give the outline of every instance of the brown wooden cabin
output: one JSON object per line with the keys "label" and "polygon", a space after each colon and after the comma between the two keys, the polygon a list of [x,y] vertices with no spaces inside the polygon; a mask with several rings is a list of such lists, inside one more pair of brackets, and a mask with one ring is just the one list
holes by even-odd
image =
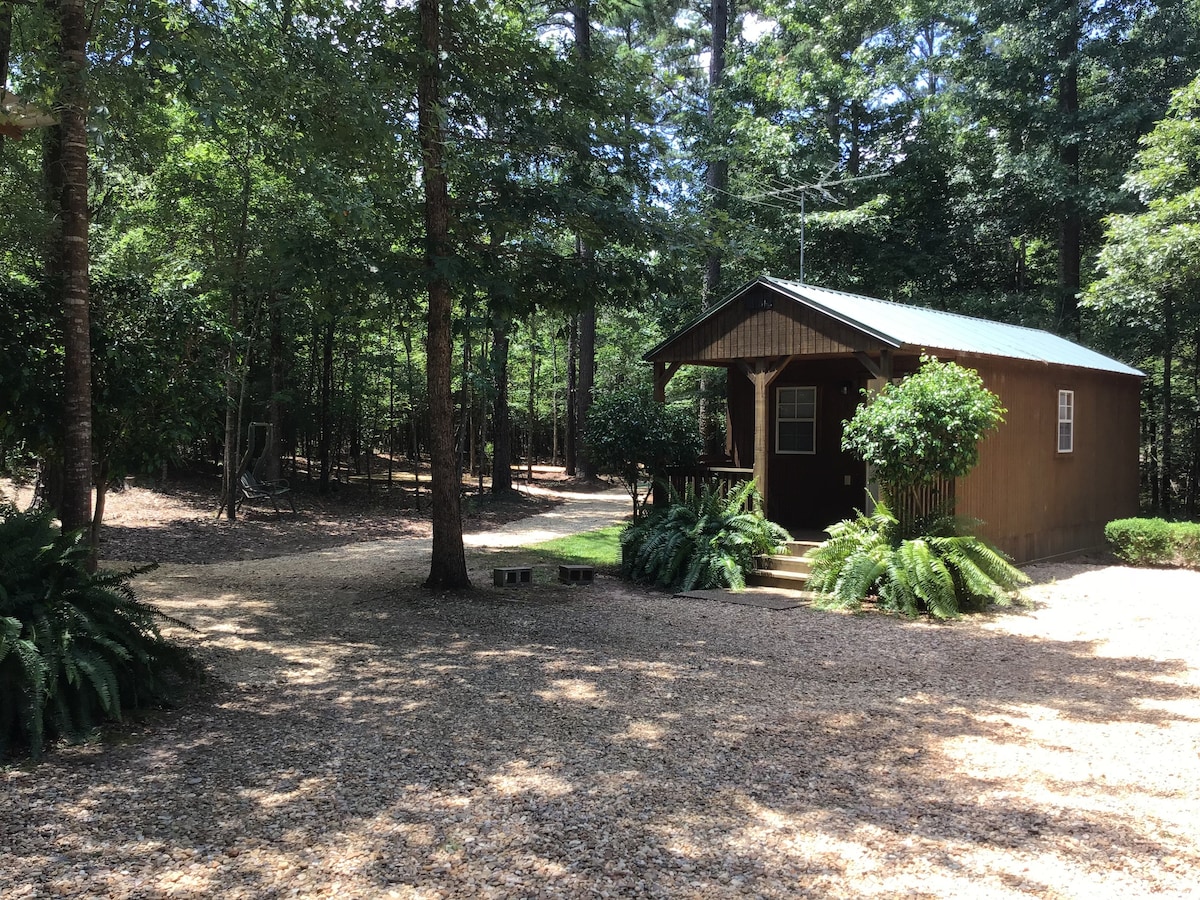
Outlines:
{"label": "brown wooden cabin", "polygon": [[939,488],[954,495],[956,513],[983,521],[981,533],[1020,563],[1102,547],[1104,525],[1112,519],[1138,514],[1139,401],[1142,372],[1048,332],[890,302],[762,276],[707,311],[644,356],[654,367],[656,393],[663,400],[666,384],[682,364],[712,366],[728,369],[727,437],[724,460],[708,461],[707,474],[729,480],[753,476],[766,501],[768,516],[795,531],[819,530],[868,506],[866,465],[840,449],[842,428],[862,399],[861,391],[915,371],[924,352],[975,369],[1008,410],[1005,423],[982,443],[979,465],[969,475]]}

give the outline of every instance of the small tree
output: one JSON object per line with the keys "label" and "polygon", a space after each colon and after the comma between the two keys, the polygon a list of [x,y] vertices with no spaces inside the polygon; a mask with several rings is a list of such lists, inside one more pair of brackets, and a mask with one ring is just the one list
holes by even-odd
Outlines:
{"label": "small tree", "polygon": [[855,453],[873,467],[884,498],[872,514],[830,526],[831,539],[808,553],[812,566],[809,585],[831,604],[855,608],[868,596],[876,596],[883,608],[914,616],[923,611],[939,618],[953,618],[966,608],[980,608],[988,602],[1008,603],[1012,592],[1029,580],[1001,553],[981,539],[965,532],[967,524],[946,514],[948,510],[908,509],[907,520],[888,509],[893,503],[899,511],[905,493],[922,485],[967,474],[977,464],[979,440],[1002,423],[1005,410],[975,371],[924,356],[920,370],[900,383],[886,386],[874,401],[860,407],[843,432],[843,448]]}
{"label": "small tree", "polygon": [[888,384],[871,402],[861,405],[844,429],[842,448],[854,453],[871,466],[886,501],[898,511],[905,493],[920,486],[965,475],[978,463],[980,439],[1001,425],[1005,411],[996,395],[986,388],[977,372],[950,362],[940,362],[934,357],[922,356],[920,370],[897,384]]}
{"label": "small tree", "polygon": [[596,397],[589,411],[584,441],[599,471],[619,477],[631,495],[635,519],[641,512],[650,493],[642,494],[641,484],[664,476],[670,467],[694,465],[700,453],[700,438],[693,410],[683,405],[669,405],[656,402],[644,386],[613,389]]}

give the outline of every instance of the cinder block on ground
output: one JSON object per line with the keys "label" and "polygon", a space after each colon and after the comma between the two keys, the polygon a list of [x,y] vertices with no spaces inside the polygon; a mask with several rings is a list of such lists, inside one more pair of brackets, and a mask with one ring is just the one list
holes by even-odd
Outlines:
{"label": "cinder block on ground", "polygon": [[594,580],[594,567],[585,565],[559,565],[559,581],[563,583],[572,584],[591,584]]}
{"label": "cinder block on ground", "polygon": [[511,586],[528,585],[532,583],[532,567],[527,566],[523,567],[498,567],[493,570],[494,586]]}

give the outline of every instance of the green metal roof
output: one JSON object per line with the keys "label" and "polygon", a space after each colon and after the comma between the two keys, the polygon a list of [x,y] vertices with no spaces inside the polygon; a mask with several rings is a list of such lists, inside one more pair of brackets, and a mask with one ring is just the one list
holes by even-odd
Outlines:
{"label": "green metal roof", "polygon": [[762,276],[736,291],[723,303],[712,308],[686,327],[691,327],[727,305],[756,284],[763,284],[788,297],[895,347],[913,350],[944,350],[1011,358],[1139,376],[1145,374],[1132,367],[1049,332],[926,308],[906,305],[766,276]]}

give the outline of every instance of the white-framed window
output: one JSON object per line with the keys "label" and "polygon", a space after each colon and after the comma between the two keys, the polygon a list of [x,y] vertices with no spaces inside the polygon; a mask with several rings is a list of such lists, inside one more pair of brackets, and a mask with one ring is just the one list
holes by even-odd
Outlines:
{"label": "white-framed window", "polygon": [[1057,440],[1057,449],[1059,453],[1073,453],[1075,412],[1074,395],[1074,390],[1058,390]]}
{"label": "white-framed window", "polygon": [[783,454],[815,454],[816,394],[816,387],[779,387],[777,391],[776,438],[776,452]]}

